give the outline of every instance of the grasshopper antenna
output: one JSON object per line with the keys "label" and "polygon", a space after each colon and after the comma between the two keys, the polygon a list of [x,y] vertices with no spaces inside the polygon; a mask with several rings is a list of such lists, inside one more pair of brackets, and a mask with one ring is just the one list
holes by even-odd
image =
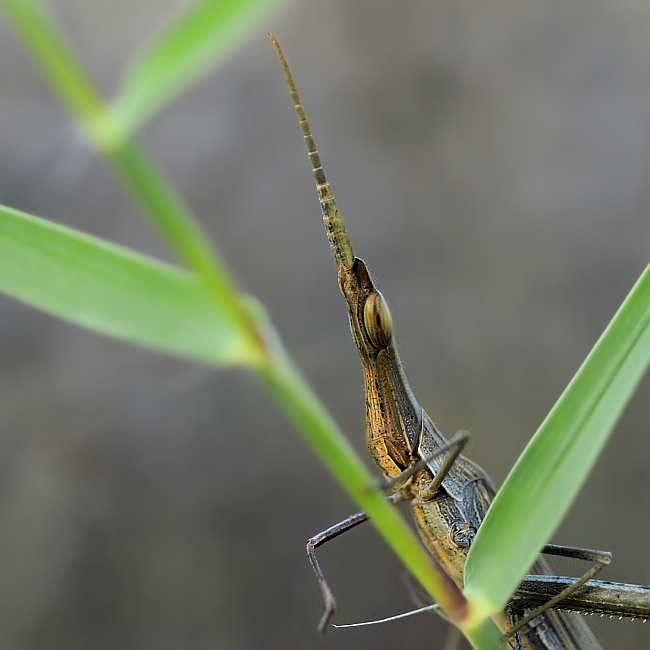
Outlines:
{"label": "grasshopper antenna", "polygon": [[332,253],[338,269],[350,270],[354,263],[354,253],[341,215],[321,163],[319,154],[312,136],[310,126],[296,88],[288,63],[276,38],[269,31],[269,36],[282,66],[307,149],[318,193],[322,213]]}

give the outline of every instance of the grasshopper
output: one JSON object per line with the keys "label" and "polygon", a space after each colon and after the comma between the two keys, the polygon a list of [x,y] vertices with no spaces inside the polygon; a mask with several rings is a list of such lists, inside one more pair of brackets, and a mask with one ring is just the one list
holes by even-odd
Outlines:
{"label": "grasshopper", "polygon": [[[470,434],[462,431],[447,442],[414,396],[393,341],[393,323],[386,301],[376,287],[364,261],[355,255],[336,201],[325,175],[304,109],[301,103],[287,62],[275,37],[269,34],[281,63],[307,149],[332,254],[338,270],[339,285],[347,305],[351,329],[362,363],[366,400],[366,436],[369,452],[381,470],[392,502],[409,501],[421,541],[456,584],[462,587],[465,561],[470,546],[495,494],[494,486],[484,470],[461,454]],[[498,622],[506,639],[511,639],[517,650],[602,650],[600,645],[582,617],[564,610],[650,619],[650,588],[591,580],[611,559],[610,553],[547,544],[542,553],[592,561],[594,566],[579,579],[555,577],[543,557],[539,558],[509,604],[504,615]],[[336,608],[335,600],[314,553],[317,547],[367,520],[367,515],[361,511],[307,541],[307,552],[324,597],[325,611],[319,625],[321,632],[326,629]]]}

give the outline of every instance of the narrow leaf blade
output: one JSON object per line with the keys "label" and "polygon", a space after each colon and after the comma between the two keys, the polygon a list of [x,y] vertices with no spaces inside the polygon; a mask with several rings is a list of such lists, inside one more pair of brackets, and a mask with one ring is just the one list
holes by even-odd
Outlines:
{"label": "narrow leaf blade", "polygon": [[285,0],[200,0],[193,3],[162,30],[131,64],[124,77],[120,95],[113,104],[115,116],[126,133],[132,132],[162,108],[212,69],[234,50],[235,45],[260,26]]}
{"label": "narrow leaf blade", "polygon": [[466,594],[475,605],[491,612],[500,611],[566,513],[602,449],[619,416],[650,363],[650,265],[641,276],[573,379],[540,427],[511,471],[488,513],[470,550],[465,572]]}
{"label": "narrow leaf blade", "polygon": [[0,291],[47,312],[97,332],[171,353],[217,365],[255,363],[258,351],[225,308],[219,304],[214,295],[197,276],[96,238],[4,206],[0,206]]}

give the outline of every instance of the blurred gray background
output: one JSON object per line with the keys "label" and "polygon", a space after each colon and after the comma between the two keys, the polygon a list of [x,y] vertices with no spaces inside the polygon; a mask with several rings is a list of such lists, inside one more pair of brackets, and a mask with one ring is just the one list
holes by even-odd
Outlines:
{"label": "blurred gray background", "polygon": [[[467,428],[474,433],[469,452],[499,484],[648,261],[650,197],[650,10],[646,3],[591,0],[438,0],[434,1],[310,0],[290,4],[264,26],[277,34],[290,60],[328,172],[359,256],[368,261],[393,312],[399,347],[415,391],[444,432]],[[240,370],[217,372],[88,333],[3,297],[0,306],[0,646],[11,649],[195,649],[412,647],[444,648],[446,625],[431,614],[386,626],[316,635],[322,602],[304,553],[304,540],[355,510],[252,375]],[[361,453],[365,454],[362,381],[303,146],[276,57],[263,30],[243,44],[227,64],[146,127],[141,138],[200,217],[244,289],[263,300],[292,355]],[[74,128],[2,16],[0,23],[0,201],[166,259],[170,256],[103,163],[81,146]],[[613,551],[609,579],[650,584],[649,381],[644,379],[591,477],[553,541]],[[114,94],[129,57],[182,3],[175,0],[56,0],[51,3],[76,52],[106,97]],[[326,547],[320,555],[340,603],[339,622],[364,620],[412,608],[401,569],[369,525]],[[606,648],[650,648],[650,628],[637,622],[597,621],[595,627]]]}

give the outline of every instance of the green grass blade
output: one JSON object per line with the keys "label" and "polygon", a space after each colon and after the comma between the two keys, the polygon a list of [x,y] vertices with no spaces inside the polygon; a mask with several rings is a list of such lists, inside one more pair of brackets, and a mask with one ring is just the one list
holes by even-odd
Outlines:
{"label": "green grass blade", "polygon": [[93,237],[0,205],[0,291],[47,312],[92,330],[127,341],[212,364],[249,364],[258,362],[259,352],[226,309],[221,307],[203,281],[195,275]]}
{"label": "green grass blade", "polygon": [[596,460],[619,416],[650,363],[650,266],[645,270],[600,338],[513,468],[487,515],[470,550],[465,573],[466,595],[476,606],[490,612],[501,610],[533,562],[564,516]]}
{"label": "green grass blade", "polygon": [[88,128],[94,141],[101,142],[106,146],[115,141],[118,137],[111,127],[110,121],[104,119],[105,112],[102,99],[81,71],[76,59],[57,27],[54,19],[40,0],[0,0],[0,4],[18,31],[23,41],[40,65],[45,75],[65,104]]}
{"label": "green grass blade", "polygon": [[263,24],[274,11],[283,4],[285,0],[201,0],[193,3],[180,14],[145,47],[131,64],[124,77],[120,94],[113,104],[114,113],[124,132],[132,132],[168,103],[205,75],[234,50],[235,46],[256,29],[264,36]]}
{"label": "green grass blade", "polygon": [[174,191],[172,186],[150,158],[123,132],[111,112],[104,105],[99,95],[76,60],[52,18],[39,0],[0,0],[0,4],[5,10],[64,104],[81,120],[95,146],[106,156],[143,208],[148,216],[181,260],[204,279],[218,303],[226,306],[238,322],[238,329],[247,330],[251,341],[259,347],[263,345],[260,336],[241,302],[237,297],[235,283],[183,201]]}
{"label": "green grass blade", "polygon": [[52,18],[39,0],[0,0],[0,4],[5,10],[42,70],[62,101],[84,126],[97,149],[108,158],[172,247],[183,262],[202,275],[210,275],[214,270],[215,262],[212,248],[182,200],[176,195],[163,175],[141,149],[124,134],[74,56]]}

